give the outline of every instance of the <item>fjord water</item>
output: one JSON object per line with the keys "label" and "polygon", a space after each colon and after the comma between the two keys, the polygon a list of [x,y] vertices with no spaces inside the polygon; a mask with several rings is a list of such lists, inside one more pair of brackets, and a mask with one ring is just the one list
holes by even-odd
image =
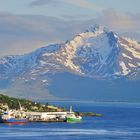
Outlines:
{"label": "fjord water", "polygon": [[84,117],[82,122],[80,123],[72,123],[74,124],[66,123],[29,123],[25,125],[10,125],[0,124],[0,140],[140,140],[140,104],[136,103],[112,103],[78,102],[53,102],[53,104],[61,106],[66,106],[67,108],[71,105],[73,105],[74,112],[75,111],[81,111],[86,112],[90,111],[103,114],[103,117]]}

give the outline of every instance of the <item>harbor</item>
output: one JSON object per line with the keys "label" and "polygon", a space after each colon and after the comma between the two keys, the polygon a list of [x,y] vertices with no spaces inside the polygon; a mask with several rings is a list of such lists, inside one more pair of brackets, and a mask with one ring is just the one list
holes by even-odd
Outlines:
{"label": "harbor", "polygon": [[99,114],[96,114],[92,112],[78,112],[73,111],[72,105],[71,107],[70,105],[68,110],[67,111],[65,107],[60,107],[48,104],[49,103],[43,103],[35,102],[30,100],[13,98],[14,97],[9,97],[4,95],[0,95],[0,121],[1,123],[12,124],[23,124],[31,122],[44,122],[48,123],[55,122],[64,122],[73,123],[77,123],[81,122],[83,117],[90,116],[90,117],[95,116],[99,117],[103,115]]}
{"label": "harbor", "polygon": [[62,112],[37,112],[23,111],[22,109],[16,110],[10,110],[9,108],[4,112],[2,113],[0,117],[1,123],[16,124],[22,124],[32,122],[80,122],[82,119],[82,117],[75,114],[76,113],[72,111],[72,107],[70,107],[70,111]]}

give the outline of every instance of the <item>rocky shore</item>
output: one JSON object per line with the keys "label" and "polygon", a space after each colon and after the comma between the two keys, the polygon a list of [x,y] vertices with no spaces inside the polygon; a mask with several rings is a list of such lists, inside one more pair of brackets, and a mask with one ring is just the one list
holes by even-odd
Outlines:
{"label": "rocky shore", "polygon": [[92,117],[102,117],[103,115],[104,114],[99,114],[91,112],[75,112],[75,114],[83,117],[89,116]]}

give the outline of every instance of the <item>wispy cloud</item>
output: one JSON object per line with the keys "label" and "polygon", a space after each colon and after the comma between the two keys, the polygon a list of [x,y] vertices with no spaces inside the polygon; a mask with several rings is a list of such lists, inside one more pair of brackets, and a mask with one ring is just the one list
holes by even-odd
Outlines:
{"label": "wispy cloud", "polygon": [[[99,11],[99,10],[102,10],[103,9],[92,2],[90,2],[88,0],[67,0],[67,1],[65,1],[66,2],[70,4],[72,4],[76,6],[81,7],[81,8],[90,9],[90,10],[96,10]],[[63,0],[64,1],[64,0]]]}
{"label": "wispy cloud", "polygon": [[125,30],[134,30],[135,28],[134,23],[135,25],[135,21],[133,19],[132,21],[132,16],[130,16],[130,15],[119,12],[112,9],[105,9],[107,10],[103,10],[102,13],[98,18],[99,22],[103,24],[105,25],[103,26],[108,26],[114,28],[112,29]]}
{"label": "wispy cloud", "polygon": [[40,6],[50,4],[54,2],[58,2],[55,0],[36,0],[32,1],[30,4],[29,2],[29,6]]}
{"label": "wispy cloud", "polygon": [[93,10],[97,10],[98,11],[103,9],[99,6],[98,6],[92,2],[90,2],[87,0],[35,0],[33,1],[28,5],[33,6],[39,6],[48,5],[54,3],[62,3],[69,4],[80,7],[81,8],[83,8]]}
{"label": "wispy cloud", "polygon": [[0,12],[0,43],[1,41],[0,50],[0,57],[5,56],[3,55],[17,54],[21,54],[32,51],[33,50],[42,46],[46,45],[50,43],[55,43],[64,42],[69,39],[73,37],[76,34],[80,32],[88,27],[88,25],[80,21],[72,21],[74,20],[68,21],[57,18],[44,16],[39,16],[23,15],[16,15],[8,13]]}
{"label": "wispy cloud", "polygon": [[140,32],[140,14],[123,14],[119,12],[115,11],[111,9],[107,9],[102,12],[97,18],[94,18],[90,20],[81,20],[78,18],[74,18],[70,17],[66,20],[65,20],[58,18],[43,16],[19,15],[9,14],[11,13],[0,12],[0,43],[1,41],[0,50],[0,57],[5,55],[12,54],[21,54],[32,51],[32,50],[50,43],[60,42],[64,42],[69,39],[70,39],[75,35],[86,30],[89,26],[93,26],[96,23],[102,24],[103,26],[107,27],[112,30],[124,32],[128,31],[133,32]]}

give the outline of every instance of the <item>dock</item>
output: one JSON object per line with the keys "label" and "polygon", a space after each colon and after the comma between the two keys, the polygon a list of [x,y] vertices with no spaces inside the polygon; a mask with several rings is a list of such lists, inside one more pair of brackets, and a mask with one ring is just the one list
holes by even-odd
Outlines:
{"label": "dock", "polygon": [[44,123],[50,123],[59,122],[57,123],[62,122],[66,122],[66,120],[64,119],[53,119],[49,120],[29,120],[29,122],[33,122]]}

